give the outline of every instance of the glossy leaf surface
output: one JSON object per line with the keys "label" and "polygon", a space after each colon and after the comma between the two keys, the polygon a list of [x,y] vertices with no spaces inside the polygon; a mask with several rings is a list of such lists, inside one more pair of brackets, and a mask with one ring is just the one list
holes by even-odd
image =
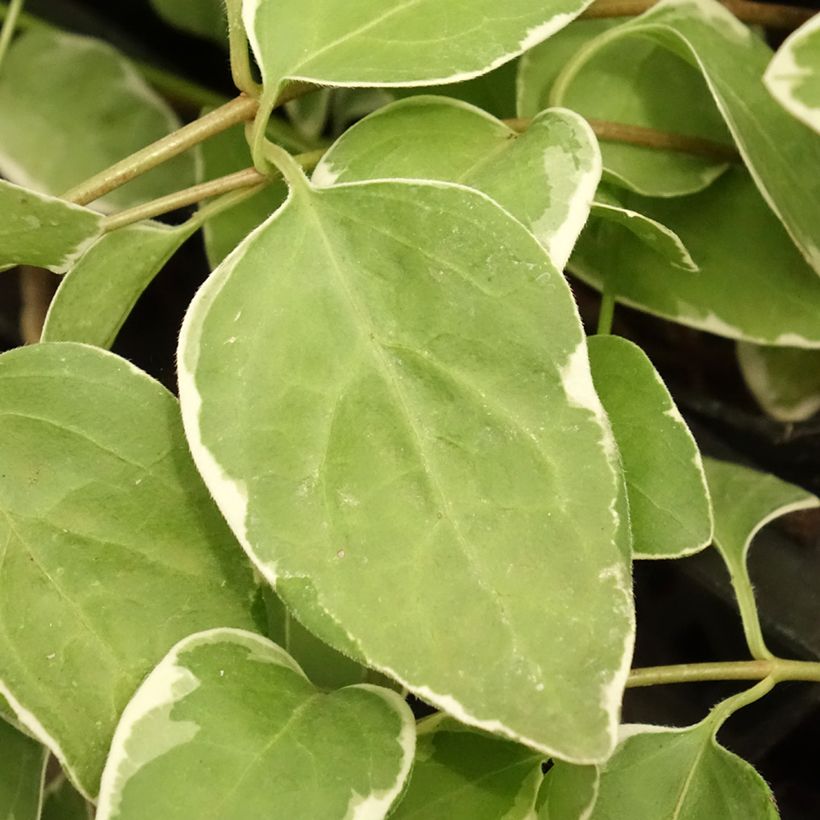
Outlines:
{"label": "glossy leaf surface", "polygon": [[100,235],[101,219],[96,213],[50,196],[39,194],[0,179],[0,269],[21,264],[46,268],[62,274],[73,265]]}
{"label": "glossy leaf surface", "polygon": [[666,200],[624,195],[624,205],[658,220],[671,229],[682,239],[701,269],[697,272],[683,271],[669,263],[629,233],[599,221],[582,233],[569,266],[571,271],[595,287],[609,286],[622,302],[689,326],[730,338],[774,345],[820,348],[820,283],[756,190],[750,176],[741,168],[731,169],[705,191],[694,195]]}
{"label": "glossy leaf surface", "polygon": [[786,347],[770,347],[741,343],[737,347],[738,359],[742,373],[747,385],[762,408],[775,419],[785,422],[799,422],[807,420],[820,410],[820,352]]}
{"label": "glossy leaf surface", "polygon": [[0,719],[0,816],[7,820],[40,820],[43,783],[48,752],[40,743],[21,733],[4,721]]}
{"label": "glossy leaf surface", "polygon": [[505,124],[473,106],[443,97],[419,96],[385,107],[350,129],[333,145],[314,172],[313,182],[321,186],[368,179],[430,179],[462,183],[487,194],[531,229],[559,269],[563,268],[584,225],[601,172],[600,157],[595,138],[582,118],[566,110],[544,111],[523,135],[518,135]]}
{"label": "glossy leaf surface", "polygon": [[111,347],[119,331],[139,298],[168,260],[198,228],[194,223],[173,227],[146,221],[103,235],[75,264],[64,279],[50,305],[41,339],[46,342],[72,341],[86,343],[107,349]]}
{"label": "glossy leaf surface", "polygon": [[493,202],[472,189],[440,183],[370,182],[315,189],[302,179],[287,204],[245,241],[202,287],[186,318],[180,341],[180,392],[186,431],[197,465],[231,526],[256,564],[300,620],[323,640],[394,678],[463,721],[574,759],[604,758],[610,747],[633,641],[625,509],[618,509],[620,483],[614,442],[591,381],[584,337],[567,285],[531,233]]}
{"label": "glossy leaf surface", "polygon": [[[410,773],[415,745],[414,716],[399,695],[389,690],[370,686],[347,687],[327,695],[318,691],[286,652],[260,636],[237,630],[218,629],[190,636],[178,644],[146,679],[124,712],[113,741],[102,784],[97,820],[160,818],[178,820],[209,816],[227,820],[270,817],[298,820],[384,819]],[[191,772],[207,772],[207,778],[191,777]]]}
{"label": "glossy leaf surface", "polygon": [[[102,41],[61,32],[38,29],[25,32],[14,42],[6,57],[0,79],[0,173],[16,183],[36,191],[60,195],[78,183],[180,127],[177,117],[121,54]],[[140,177],[106,196],[96,206],[106,210],[130,206],[193,184],[193,164],[189,155],[183,155]]]}
{"label": "glossy leaf surface", "polygon": [[252,605],[256,590],[251,571],[196,474],[182,433],[177,402],[164,388],[120,358],[83,345],[50,343],[19,349],[0,356],[0,456],[4,467],[0,482],[0,522],[4,547],[0,585],[0,687],[23,725],[51,749],[86,796],[94,797],[116,720],[141,680],[175,642],[194,631],[226,624],[253,629]]}
{"label": "glossy leaf surface", "polygon": [[537,794],[542,780],[541,765],[544,757],[520,745],[469,729],[448,718],[438,715],[420,724],[415,761],[409,785],[392,817],[397,820],[435,820],[445,817],[449,820],[527,820],[532,817]]}
{"label": "glossy leaf surface", "polygon": [[641,349],[628,340],[614,336],[596,336],[589,339],[590,360],[595,386],[611,422],[621,456],[627,489],[633,538],[633,551],[636,558],[675,558],[694,553],[708,546],[712,539],[712,512],[701,458],[697,445],[660,376]]}
{"label": "glossy leaf surface", "polygon": [[[658,45],[633,38],[611,44],[589,59],[557,100],[552,88],[564,66],[599,36],[609,37],[622,20],[579,20],[521,57],[518,81],[518,116],[532,116],[550,105],[564,105],[594,119],[644,127],[731,143],[719,113],[711,101],[708,89],[696,70]],[[649,196],[672,196],[697,192],[706,187],[726,169],[725,161],[673,151],[643,147],[615,141],[601,141],[605,178],[611,182]]]}

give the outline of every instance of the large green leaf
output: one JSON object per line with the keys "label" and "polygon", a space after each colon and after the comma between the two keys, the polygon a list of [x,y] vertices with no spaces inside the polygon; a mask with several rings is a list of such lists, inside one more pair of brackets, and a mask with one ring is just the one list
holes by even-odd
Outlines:
{"label": "large green leaf", "polygon": [[[779,218],[809,264],[820,272],[820,175],[804,173],[803,169],[820,167],[820,142],[814,133],[779,106],[763,85],[761,78],[771,58],[770,48],[717,0],[663,0],[635,20],[601,36],[596,43],[605,44],[616,38],[632,50],[643,48],[646,38],[669,50],[700,70],[763,197]],[[563,68],[570,78],[596,49],[594,43]]]}
{"label": "large green leaf", "polygon": [[784,422],[796,422],[805,421],[820,410],[820,352],[786,347],[771,347],[740,343],[737,348],[738,359],[742,373],[747,385],[762,408],[774,418]]}
{"label": "large green leaf", "polygon": [[580,778],[588,794],[588,781],[594,777],[589,766],[583,769],[565,764],[557,764],[546,776],[547,782],[552,781],[540,817],[544,820],[606,820],[625,818],[632,820],[702,820],[722,817],[726,820],[776,820],[778,815],[771,792],[763,779],[750,765],[718,744],[714,736],[720,723],[711,717],[699,724],[682,729],[643,725],[622,726],[620,743],[612,758],[600,768],[597,792],[593,804],[585,806],[583,816],[576,813],[577,805],[572,802],[570,786],[576,788]]}
{"label": "large green leaf", "polygon": [[181,428],[177,401],[161,386],[120,358],[88,346],[52,342],[0,355],[0,524],[3,547],[0,581],[0,686],[22,724],[51,749],[86,796],[94,797],[116,720],[142,678],[175,642],[192,631],[224,625],[255,628],[251,608],[257,590],[249,567],[209,498],[191,462]]}
{"label": "large green leaf", "polygon": [[773,58],[765,72],[764,79],[767,87],[776,100],[788,111],[816,131],[820,133],[820,14],[815,16],[787,38]]}
{"label": "large green leaf", "polygon": [[150,0],[151,4],[157,13],[171,24],[185,31],[220,42],[227,43],[227,25],[223,0]]}
{"label": "large green leaf", "polygon": [[667,200],[625,195],[624,205],[656,219],[676,232],[701,268],[698,272],[681,271],[627,232],[599,221],[582,233],[568,268],[596,288],[607,287],[625,303],[690,326],[730,338],[766,344],[820,348],[820,280],[806,264],[775,217],[763,201],[745,169],[732,168],[703,193]]}
{"label": "large green leaf", "polygon": [[109,349],[137,300],[168,260],[199,226],[193,222],[171,227],[153,222],[142,222],[104,235],[82,257],[63,280],[49,308],[41,339],[47,342],[69,341],[82,342]]}
{"label": "large green leaf", "polygon": [[410,783],[399,805],[391,816],[393,820],[509,820],[529,820],[532,816],[537,795],[542,779],[541,767],[544,757],[520,745],[469,729],[440,713],[419,725],[416,756]]}
{"label": "large green leaf", "polygon": [[[50,30],[35,29],[22,34],[8,51],[0,78],[0,172],[10,180],[37,191],[59,195],[76,184],[179,127],[178,119],[123,56],[102,41]],[[193,184],[193,161],[185,154],[140,177],[107,196],[97,204],[104,209],[126,207]]]}
{"label": "large green leaf", "polygon": [[[283,203],[287,194],[287,188],[283,180],[277,178],[258,193],[241,203],[209,219],[203,229],[207,257],[213,270],[245,237]],[[197,147],[197,175],[200,182],[210,180],[248,168],[252,163],[248,145],[245,137],[244,126],[240,125],[215,136]]]}
{"label": "large green leaf", "polygon": [[83,798],[63,775],[59,775],[45,787],[41,820],[94,820],[93,806]]}
{"label": "large green leaf", "polygon": [[19,264],[23,264],[46,268],[59,273],[66,272],[99,236],[101,231],[101,217],[92,211],[50,196],[39,194],[0,179],[0,270]]}
{"label": "large green leaf", "polygon": [[565,26],[589,4],[588,0],[508,0],[502,6],[493,0],[363,0],[345,6],[342,14],[331,0],[243,0],[243,16],[256,59],[260,67],[268,96],[274,99],[284,79],[305,80],[325,84],[347,86],[427,85],[464,80],[487,72],[517,56]]}
{"label": "large green leaf", "polygon": [[711,507],[701,458],[697,445],[660,376],[641,349],[625,339],[613,336],[596,336],[589,340],[589,353],[595,387],[610,419],[621,455],[628,496],[635,558],[676,558],[699,551],[711,543],[713,528]]}
{"label": "large green leaf", "polygon": [[4,721],[0,719],[0,816],[6,820],[40,820],[43,784],[48,754],[46,750],[41,744],[21,733]]}
{"label": "large green leaf", "polygon": [[103,776],[97,820],[160,818],[166,820],[217,817],[221,820],[248,820],[252,818],[287,818],[291,820],[346,820],[350,818],[384,818],[403,787],[412,766],[416,735],[413,714],[398,694],[384,688],[360,685],[325,694],[316,689],[288,654],[265,638],[238,630],[218,629],[190,636],[175,646],[143,683],[123,713]]}
{"label": "large green leaf", "polygon": [[[518,80],[518,116],[532,116],[551,104],[565,105],[591,118],[654,128],[668,132],[706,138],[721,142],[731,142],[721,118],[699,73],[676,56],[650,42],[616,41],[587,62],[557,101],[552,94],[555,81],[566,64],[600,35],[609,37],[618,20],[580,20],[524,55],[521,61]],[[669,196],[693,193],[706,187],[727,168],[726,162],[675,151],[661,150],[605,140],[601,145],[605,177],[612,182],[649,196]]]}
{"label": "large green leaf", "polygon": [[537,117],[525,134],[519,135],[497,119],[472,106],[450,98],[421,96],[400,101],[377,111],[346,132],[329,150],[313,174],[313,183],[323,187],[337,183],[371,179],[430,179],[462,183],[486,193],[531,229],[559,269],[563,267],[588,216],[590,204],[600,177],[600,156],[594,136],[583,118],[567,110],[547,110]]}
{"label": "large green leaf", "polygon": [[767,523],[790,512],[820,506],[820,499],[801,488],[783,481],[772,475],[763,473],[739,465],[708,458],[704,461],[714,510],[715,524],[714,543],[727,564],[743,621],[747,641],[754,657],[771,657],[763,639],[747,564],[748,551],[754,537]]}
{"label": "large green leaf", "polygon": [[300,620],[323,640],[390,676],[463,721],[575,760],[602,759],[610,749],[633,642],[627,512],[618,508],[620,481],[616,447],[590,377],[584,335],[566,283],[532,235],[495,203],[472,189],[445,183],[381,181],[313,189],[295,168],[288,171],[296,187],[286,205],[247,239],[201,288],[186,317],[180,341],[180,392],[186,431],[197,465],[231,526],[256,564]]}

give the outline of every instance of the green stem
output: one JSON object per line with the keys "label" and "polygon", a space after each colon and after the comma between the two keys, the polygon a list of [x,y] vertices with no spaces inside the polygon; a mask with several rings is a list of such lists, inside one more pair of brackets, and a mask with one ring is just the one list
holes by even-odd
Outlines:
{"label": "green stem", "polygon": [[733,714],[740,709],[758,700],[770,692],[778,681],[775,676],[767,676],[756,685],[744,691],[717,704],[712,710],[708,718],[716,730]]}
{"label": "green stem", "polygon": [[599,335],[611,335],[615,309],[615,293],[610,288],[607,287],[603,290],[596,333]]}
{"label": "green stem", "polygon": [[257,101],[244,96],[240,96],[171,134],[157,141],[87,180],[64,194],[63,198],[80,205],[84,205],[94,201],[210,137],[248,119],[256,111]]}
{"label": "green stem", "polygon": [[2,28],[0,31],[0,66],[1,66],[8,50],[22,10],[24,0],[12,0],[6,12]]}
{"label": "green stem", "polygon": [[229,31],[230,63],[234,83],[239,91],[253,97],[258,97],[261,93],[261,89],[254,79],[251,66],[248,41],[242,16],[242,0],[227,0],[227,12]]}
{"label": "green stem", "polygon": [[774,658],[763,660],[686,664],[633,669],[628,678],[627,687],[632,688],[681,683],[715,681],[763,680],[770,677],[776,682],[789,680],[798,681],[820,682],[820,663],[788,660]]}
{"label": "green stem", "polygon": [[731,567],[731,579],[737,601],[746,640],[751,653],[754,658],[762,660],[768,660],[774,657],[766,646],[762,631],[750,576],[745,562],[738,562],[739,566]]}

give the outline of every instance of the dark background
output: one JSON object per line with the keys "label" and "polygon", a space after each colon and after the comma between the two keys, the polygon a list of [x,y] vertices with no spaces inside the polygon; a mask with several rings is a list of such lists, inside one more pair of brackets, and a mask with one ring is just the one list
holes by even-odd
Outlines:
{"label": "dark background", "polygon": [[[618,306],[614,332],[639,342],[662,373],[705,453],[756,466],[820,493],[820,418],[796,425],[779,424],[764,417],[743,384],[735,362],[733,343]],[[716,552],[709,550],[695,557],[671,562],[637,562],[635,569],[639,632],[634,666],[748,658],[726,570]],[[783,683],[769,696],[732,717],[719,736],[725,745],[754,764],[772,787],[785,820],[820,818],[820,684]],[[795,659],[820,660],[820,514],[798,513],[769,526],[755,542],[750,561],[766,636],[774,653]],[[144,0],[114,3],[109,0],[28,0],[27,9],[67,28],[102,36],[132,56],[166,67],[231,96],[228,60],[221,48],[182,34],[162,24]],[[176,256],[143,296],[119,337],[114,349],[174,388],[173,352],[184,309],[208,271],[199,237],[194,237]],[[685,725],[700,720],[715,702],[743,687],[734,684],[700,683],[628,691],[625,706],[625,721]],[[0,345],[4,349],[20,345],[19,319],[20,301],[18,276],[9,273],[0,278]],[[585,320],[593,330],[599,297],[580,283],[572,282]]]}

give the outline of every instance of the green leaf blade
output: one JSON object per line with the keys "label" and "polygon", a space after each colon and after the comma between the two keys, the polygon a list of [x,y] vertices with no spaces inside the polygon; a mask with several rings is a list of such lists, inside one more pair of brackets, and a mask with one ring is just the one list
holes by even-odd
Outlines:
{"label": "green leaf blade", "polygon": [[[176,645],[147,678],[126,709],[115,734],[102,785],[97,820],[159,817],[182,820],[214,814],[225,820],[258,817],[314,818],[385,817],[409,776],[415,744],[415,725],[411,711],[396,693],[373,686],[353,686],[325,695],[316,690],[290,656],[272,642],[241,630],[217,629],[192,635]],[[188,777],[192,770],[208,772],[207,780]],[[305,778],[306,768],[314,774]]]}
{"label": "green leaf blade", "polygon": [[9,820],[39,820],[41,811],[43,786],[48,755],[46,749],[36,741],[21,733],[0,718],[0,816]]}
{"label": "green leaf blade", "polygon": [[[530,233],[487,198],[467,188],[437,183],[371,182],[299,191],[212,276],[189,310],[180,341],[180,392],[186,429],[197,464],[226,518],[253,560],[302,622],[328,643],[392,677],[465,722],[576,758],[606,756],[631,653],[633,628],[624,519],[616,514],[619,485],[613,441],[590,379],[582,331],[566,285]],[[561,617],[581,594],[589,604],[582,649],[576,654],[564,638],[577,622],[533,632],[532,596],[524,588],[537,589]],[[600,647],[598,674],[585,671],[593,642]],[[387,607],[390,617],[374,619],[361,600]],[[404,628],[418,636],[411,646],[394,639]],[[481,658],[464,638],[482,633]]]}

